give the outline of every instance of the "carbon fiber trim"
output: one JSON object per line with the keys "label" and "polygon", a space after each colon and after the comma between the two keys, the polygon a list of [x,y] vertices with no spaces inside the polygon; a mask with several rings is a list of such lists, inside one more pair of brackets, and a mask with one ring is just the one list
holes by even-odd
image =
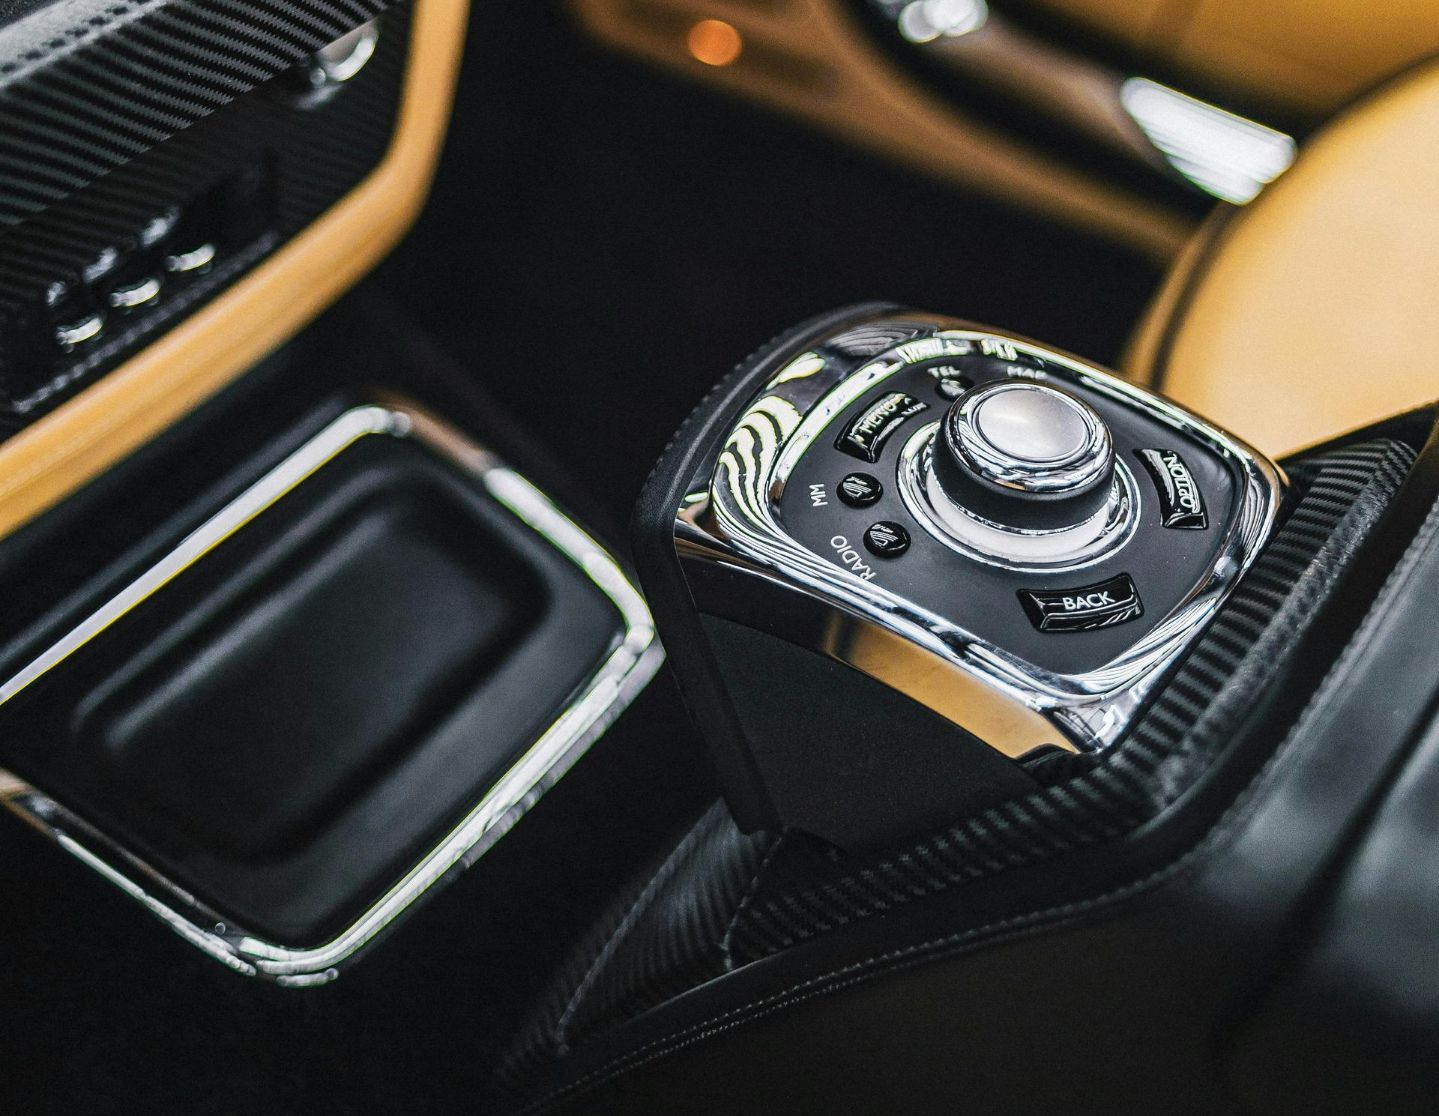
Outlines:
{"label": "carbon fiber trim", "polygon": [[0,30],[0,212],[0,225],[12,225],[60,200],[175,135],[296,64],[308,54],[389,8],[392,0],[168,0],[64,0]]}
{"label": "carbon fiber trim", "polygon": [[1337,450],[1288,467],[1299,496],[1287,520],[1131,735],[1103,757],[1065,757],[1045,771],[1045,789],[883,854],[851,857],[802,834],[741,836],[716,805],[647,881],[622,901],[580,950],[510,1050],[502,1075],[518,1088],[541,1067],[581,1043],[722,974],[850,922],[889,911],[967,882],[1088,845],[1117,840],[1173,803],[1215,760],[1244,714],[1298,645],[1297,637],[1337,586],[1415,460],[1412,448],[1393,441],[1375,441]]}
{"label": "carbon fiber trim", "polygon": [[917,842],[899,852],[837,864],[827,853],[800,840],[789,841],[790,855],[776,859],[770,877],[756,885],[732,932],[734,955],[746,961],[766,956],[828,928],[884,911],[968,880],[1122,836],[1156,815],[1189,788],[1223,748],[1252,701],[1256,700],[1347,566],[1413,463],[1414,450],[1395,442],[1374,442],[1338,450],[1290,469],[1291,480],[1304,486],[1303,495],[1254,567],[1128,738],[1102,757],[1076,763],[1067,759],[1045,789]]}
{"label": "carbon fiber trim", "polygon": [[[28,47],[0,68],[0,108],[7,125],[0,133],[0,435],[13,432],[106,371],[224,288],[353,188],[381,160],[392,138],[407,60],[410,5],[401,3],[385,15],[377,51],[365,69],[335,97],[315,107],[302,107],[291,87],[292,63],[388,5],[380,0],[342,0],[247,4],[190,0],[181,3],[111,4],[101,36],[76,47],[62,36]],[[214,265],[167,281],[160,301],[142,314],[111,314],[100,337],[68,355],[46,346],[52,330],[35,326],[46,312],[38,294],[60,283],[80,290],[94,262],[117,248],[134,251],[137,233],[165,211],[195,213],[248,174],[258,181],[253,199],[239,204],[240,228],[229,217]],[[33,38],[33,24],[65,11],[73,19],[94,5],[70,0],[0,32],[0,55]]]}

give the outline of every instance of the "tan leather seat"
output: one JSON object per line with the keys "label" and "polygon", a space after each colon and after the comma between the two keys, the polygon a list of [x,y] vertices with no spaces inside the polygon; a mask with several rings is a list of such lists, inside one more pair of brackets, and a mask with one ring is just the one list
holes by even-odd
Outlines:
{"label": "tan leather seat", "polygon": [[1182,256],[1135,337],[1126,364],[1129,372],[1276,455],[1439,398],[1439,63],[1429,63],[1391,84],[1336,119],[1304,148],[1296,165],[1245,210],[1214,218]]}
{"label": "tan leather seat", "polygon": [[1439,50],[1439,4],[1434,0],[1027,0],[1089,26],[1131,50],[1137,59],[1161,62],[1164,70],[1180,74],[1180,87],[1194,83],[1243,95],[1245,101],[1318,118],[1327,116],[1368,87]]}

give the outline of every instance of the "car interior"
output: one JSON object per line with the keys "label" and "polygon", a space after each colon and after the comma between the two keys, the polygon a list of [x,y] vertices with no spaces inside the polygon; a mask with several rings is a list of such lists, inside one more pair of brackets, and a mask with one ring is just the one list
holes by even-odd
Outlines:
{"label": "car interior", "polygon": [[1439,1083],[1439,411],[1439,2],[1426,0],[442,0],[0,0],[0,856],[0,1109],[29,1113],[481,1113],[1432,1112]]}

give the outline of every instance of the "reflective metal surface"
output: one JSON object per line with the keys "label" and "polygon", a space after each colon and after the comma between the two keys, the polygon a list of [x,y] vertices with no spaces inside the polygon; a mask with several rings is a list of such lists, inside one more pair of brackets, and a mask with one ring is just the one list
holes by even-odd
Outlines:
{"label": "reflective metal surface", "polygon": [[165,260],[166,271],[176,274],[188,274],[200,271],[212,264],[217,254],[217,247],[212,243],[207,242],[189,250],[167,256]]}
{"label": "reflective metal surface", "polygon": [[895,18],[899,30],[906,40],[918,44],[931,42],[942,37],[957,37],[966,35],[984,26],[990,15],[986,0],[911,0],[900,7]]}
{"label": "reflective metal surface", "polygon": [[201,901],[47,794],[0,770],[0,802],[139,902],[193,945],[238,972],[295,988],[324,983],[429,890],[480,857],[575,763],[654,677],[664,659],[647,606],[615,559],[530,482],[456,430],[401,400],[348,410],[187,537],[179,545],[49,649],[0,686],[0,704],[9,701],[179,576],[359,440],[377,436],[416,440],[472,475],[515,519],[573,562],[613,604],[619,619],[611,649],[557,717],[456,826],[345,930],[319,946],[299,948],[269,941],[225,921]]}
{"label": "reflective metal surface", "polygon": [[57,326],[55,330],[55,342],[62,350],[69,351],[99,336],[104,329],[105,320],[103,314],[91,313],[76,321]]}
{"label": "reflective metal surface", "polygon": [[921,428],[902,448],[898,477],[901,494],[908,509],[936,537],[968,557],[1011,570],[1042,572],[1057,569],[1079,569],[1097,562],[1124,544],[1131,536],[1138,520],[1141,499],[1128,467],[1111,459],[1113,479],[1108,488],[1108,497],[1095,513],[1067,527],[1045,530],[1025,529],[996,523],[952,500],[940,485],[932,464],[937,433],[934,425]]}
{"label": "reflective metal surface", "polygon": [[1132,77],[1124,82],[1120,91],[1121,104],[1177,172],[1203,190],[1223,200],[1241,205],[1253,200],[1261,190],[1291,166],[1298,150],[1292,137],[1148,79]]}
{"label": "reflective metal surface", "polygon": [[1010,468],[1028,467],[1029,472],[1017,478],[1017,487],[1033,488],[1033,474],[1042,466],[1049,469],[1068,463],[1084,464],[1098,458],[1103,452],[1105,428],[1091,407],[1043,385],[1008,382],[989,385],[974,390],[954,411],[956,421],[953,428],[956,433],[972,432],[974,442],[1000,456]]}
{"label": "reflective metal surface", "polygon": [[297,76],[302,90],[296,101],[304,107],[315,107],[328,101],[367,66],[375,54],[380,39],[380,20],[372,20],[349,32],[312,54],[298,69]]}
{"label": "reflective metal surface", "polygon": [[152,275],[123,286],[118,286],[111,290],[108,297],[109,304],[114,309],[124,311],[137,310],[157,301],[161,292],[161,281]]}
{"label": "reflective metal surface", "polygon": [[898,41],[960,83],[956,103],[967,112],[977,111],[964,94],[1001,95],[1037,126],[1057,127],[1089,144],[1095,155],[1120,155],[1131,169],[1146,168],[1158,177],[1233,204],[1246,204],[1293,163],[1297,146],[1289,135],[1139,75],[1123,72],[1074,47],[1058,35],[1043,33],[988,7],[984,0],[869,0],[871,7],[892,27]]}
{"label": "reflective metal surface", "polygon": [[[1274,523],[1283,490],[1276,467],[1243,443],[1182,409],[1087,364],[1017,338],[955,326],[947,318],[907,314],[879,318],[833,341],[834,348],[867,355],[861,366],[812,351],[799,355],[778,373],[747,409],[724,445],[713,475],[696,477],[675,521],[679,556],[694,568],[691,580],[697,595],[705,592],[704,566],[744,570],[755,576],[754,609],[767,625],[779,619],[771,595],[761,585],[776,585],[791,599],[808,598],[847,633],[843,639],[811,636],[808,645],[888,684],[1012,755],[1042,738],[1069,748],[1098,749],[1115,742],[1158,678],[1222,601],[1252,560]],[[1209,446],[1238,469],[1237,509],[1209,575],[1180,605],[1116,659],[1083,674],[1062,674],[1038,668],[875,582],[804,547],[786,531],[778,516],[778,505],[798,461],[822,437],[833,419],[870,390],[910,366],[939,357],[980,354],[1038,358],[1060,382],[1065,378],[1148,412],[1153,418]],[[959,707],[935,696],[955,686],[968,697]],[[1021,725],[1013,738],[993,734],[995,725]],[[912,437],[910,449],[923,444],[923,432]],[[1124,487],[1133,499],[1132,478]]]}

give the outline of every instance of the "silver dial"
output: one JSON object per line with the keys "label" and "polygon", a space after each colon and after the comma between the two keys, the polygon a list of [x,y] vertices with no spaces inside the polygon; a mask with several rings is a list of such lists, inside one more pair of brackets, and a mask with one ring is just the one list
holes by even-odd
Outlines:
{"label": "silver dial", "polygon": [[903,454],[900,483],[913,512],[932,533],[966,553],[990,563],[1018,568],[1057,568],[1087,564],[1123,543],[1137,499],[1116,461],[1112,437],[1105,422],[1091,405],[1056,387],[1027,380],[1011,379],[985,383],[966,392],[954,402],[934,431]]}
{"label": "silver dial", "polygon": [[[1114,453],[1109,429],[1092,407],[1069,394],[1043,384],[1012,380],[983,384],[960,397],[949,410],[942,425],[943,448],[957,466],[954,499],[967,506],[976,498],[994,510],[1008,506],[1019,520],[1031,518],[1022,511],[1042,501],[1052,503],[1080,496],[1099,487],[1112,476]],[[984,499],[987,493],[999,499]]]}

